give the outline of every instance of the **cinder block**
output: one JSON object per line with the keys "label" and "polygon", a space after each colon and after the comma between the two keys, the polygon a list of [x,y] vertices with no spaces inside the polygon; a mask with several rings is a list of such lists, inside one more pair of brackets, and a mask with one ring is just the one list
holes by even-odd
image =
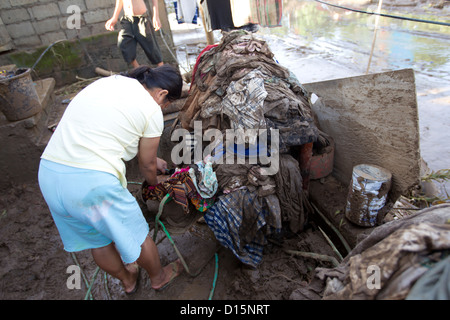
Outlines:
{"label": "cinder block", "polygon": [[36,34],[31,22],[27,21],[19,23],[6,25],[5,26],[11,38],[15,40],[15,39],[23,37],[27,37]]}
{"label": "cinder block", "polygon": [[49,45],[56,41],[61,40],[67,39],[65,34],[64,31],[57,31],[55,32],[51,32],[40,35],[41,41],[43,45]]}
{"label": "cinder block", "polygon": [[107,9],[100,9],[98,10],[97,10],[89,12],[89,11],[83,14],[85,20],[87,24],[99,23],[100,22],[106,22],[110,18],[108,14]]}
{"label": "cinder block", "polygon": [[91,29],[91,34],[94,35],[98,35],[100,34],[110,32],[105,29],[105,22],[107,21],[102,21],[99,23],[97,23],[90,25]]}
{"label": "cinder block", "polygon": [[[74,5],[79,7],[81,11],[82,12],[86,12],[86,8],[85,1],[83,0],[63,0],[65,1],[60,1],[59,0],[58,5],[62,14],[70,14],[71,12],[68,13],[67,10],[68,7]],[[90,0],[87,2],[96,2]]]}
{"label": "cinder block", "polygon": [[34,47],[39,46],[42,44],[40,39],[39,36],[35,34],[35,35],[30,36],[26,37],[20,37],[13,40],[14,46],[17,48],[30,47]]}
{"label": "cinder block", "polygon": [[17,8],[19,9],[3,10],[0,13],[0,15],[4,24],[9,24],[16,23],[28,20],[30,19],[30,15],[29,15],[27,10],[23,8]]}
{"label": "cinder block", "polygon": [[84,25],[82,25],[80,29],[64,29],[67,39],[71,40],[79,38],[81,39],[87,37],[91,36],[90,28],[88,26]]}
{"label": "cinder block", "polygon": [[58,18],[54,17],[56,18],[50,18],[43,20],[38,21],[33,23],[36,33],[40,35],[49,32],[54,31],[62,29],[61,28],[58,22]]}
{"label": "cinder block", "polygon": [[[38,1],[34,0],[9,0],[9,1],[11,4],[12,7],[23,6],[29,5],[32,4],[34,4]],[[2,1],[3,2],[8,2],[8,1]]]}
{"label": "cinder block", "polygon": [[41,20],[47,18],[56,16],[60,16],[61,14],[60,10],[57,4],[53,3],[48,3],[48,4],[37,6],[35,6],[31,8],[33,16],[38,20]]}
{"label": "cinder block", "polygon": [[86,1],[86,6],[88,11],[91,10],[95,10],[101,8],[114,8],[115,6],[115,0],[98,0],[94,1]]}
{"label": "cinder block", "polygon": [[12,7],[9,1],[0,1],[0,8],[1,10],[6,9],[10,9]]}

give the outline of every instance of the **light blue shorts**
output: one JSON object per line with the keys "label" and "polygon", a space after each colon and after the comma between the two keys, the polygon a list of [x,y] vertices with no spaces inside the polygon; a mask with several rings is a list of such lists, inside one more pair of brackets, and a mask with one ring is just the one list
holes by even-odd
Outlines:
{"label": "light blue shorts", "polygon": [[141,247],[149,232],[149,227],[135,198],[128,190],[123,188],[118,178],[111,174],[99,171],[71,167],[42,159],[40,163],[38,176],[40,188],[54,220],[66,251],[73,252],[107,246],[113,241],[125,263],[131,263],[139,259]]}

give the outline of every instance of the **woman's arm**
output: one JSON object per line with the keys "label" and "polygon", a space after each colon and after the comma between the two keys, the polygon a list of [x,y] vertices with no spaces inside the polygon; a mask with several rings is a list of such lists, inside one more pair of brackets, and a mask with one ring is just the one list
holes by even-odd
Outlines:
{"label": "woman's arm", "polygon": [[140,139],[138,155],[139,168],[141,173],[149,185],[155,185],[158,183],[157,178],[157,154],[160,138],[159,137],[155,138],[142,138]]}

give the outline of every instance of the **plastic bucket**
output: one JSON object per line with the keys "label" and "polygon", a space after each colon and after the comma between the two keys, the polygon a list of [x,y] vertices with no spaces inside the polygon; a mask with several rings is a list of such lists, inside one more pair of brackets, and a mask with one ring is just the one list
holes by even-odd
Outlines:
{"label": "plastic bucket", "polygon": [[333,169],[334,161],[334,140],[329,136],[327,137],[329,144],[318,148],[313,147],[313,154],[311,159],[310,170],[310,179],[315,180],[320,179],[327,176],[332,173]]}
{"label": "plastic bucket", "polygon": [[10,121],[16,121],[28,118],[36,114],[41,111],[42,107],[31,76],[31,69],[17,69],[13,75],[3,76],[0,77],[0,110],[6,117]]}
{"label": "plastic bucket", "polygon": [[350,184],[345,213],[346,217],[352,222],[360,226],[368,227],[372,227],[376,225],[379,211],[385,206],[387,196],[391,186],[391,182],[392,174],[387,170],[378,166],[365,164],[361,164],[353,167],[352,179]]}

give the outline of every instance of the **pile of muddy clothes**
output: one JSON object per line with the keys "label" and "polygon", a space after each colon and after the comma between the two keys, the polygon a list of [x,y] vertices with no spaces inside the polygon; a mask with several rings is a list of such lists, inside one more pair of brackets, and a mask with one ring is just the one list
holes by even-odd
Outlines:
{"label": "pile of muddy clothes", "polygon": [[450,204],[446,203],[427,208],[400,220],[394,220],[376,228],[353,249],[337,267],[332,269],[322,268],[316,268],[315,279],[307,286],[299,288],[290,297],[294,299],[357,300],[450,300]]}
{"label": "pile of muddy clothes", "polygon": [[[202,138],[196,140],[201,146],[203,152],[200,161],[194,161],[195,165],[205,165],[211,161],[218,187],[214,197],[214,203],[204,211],[204,218],[220,243],[231,250],[245,264],[256,266],[261,262],[263,249],[267,241],[267,236],[281,231],[285,226],[293,232],[301,232],[307,219],[301,173],[297,159],[299,146],[317,141],[319,132],[314,122],[312,109],[307,93],[295,77],[285,68],[276,62],[266,42],[250,32],[242,30],[224,32],[219,44],[206,47],[199,56],[193,71],[189,94],[172,129],[180,129],[192,132],[199,128]],[[214,132],[214,138],[205,142],[205,137]],[[228,138],[230,133],[235,135],[231,144]],[[206,148],[211,151],[205,155]]]}

